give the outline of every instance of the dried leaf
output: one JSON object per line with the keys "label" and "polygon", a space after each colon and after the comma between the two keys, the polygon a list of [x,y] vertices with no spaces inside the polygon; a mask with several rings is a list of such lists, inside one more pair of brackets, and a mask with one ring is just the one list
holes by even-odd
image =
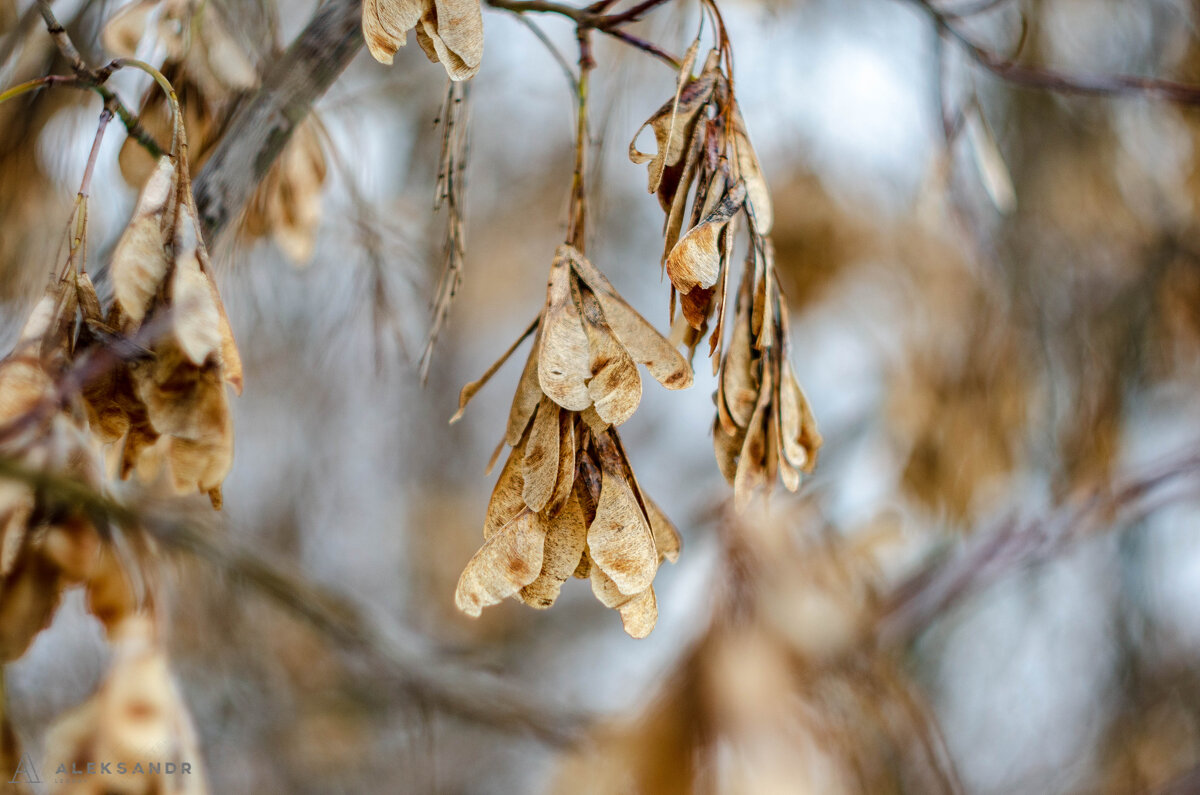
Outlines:
{"label": "dried leaf", "polygon": [[490,537],[468,563],[458,583],[454,599],[459,610],[473,617],[478,617],[484,607],[498,603],[505,598],[516,594],[535,580],[541,572],[546,538],[546,528],[540,516],[527,510]]}

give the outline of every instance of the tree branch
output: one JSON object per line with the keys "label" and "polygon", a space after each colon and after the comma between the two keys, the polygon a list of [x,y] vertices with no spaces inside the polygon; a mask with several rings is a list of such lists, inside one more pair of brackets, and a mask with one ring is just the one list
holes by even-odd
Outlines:
{"label": "tree branch", "polygon": [[539,696],[511,684],[498,675],[416,647],[420,638],[410,636],[412,648],[402,646],[375,628],[371,620],[349,600],[287,571],[240,544],[223,539],[218,541],[209,530],[177,518],[137,510],[100,493],[85,484],[49,471],[30,468],[12,459],[0,456],[0,478],[25,483],[48,498],[82,509],[97,520],[118,524],[128,533],[144,531],[168,549],[201,559],[240,584],[246,585],[300,619],[343,650],[359,654],[367,662],[371,685],[417,700],[448,715],[504,731],[520,729],[552,745],[565,746],[579,739],[588,716],[549,705]]}
{"label": "tree branch", "polygon": [[258,91],[239,104],[225,133],[194,182],[196,201],[206,239],[213,241],[238,218],[255,190],[295,131],[308,115],[313,105],[341,74],[364,44],[361,32],[361,0],[330,0],[322,6],[288,49],[269,69]]}

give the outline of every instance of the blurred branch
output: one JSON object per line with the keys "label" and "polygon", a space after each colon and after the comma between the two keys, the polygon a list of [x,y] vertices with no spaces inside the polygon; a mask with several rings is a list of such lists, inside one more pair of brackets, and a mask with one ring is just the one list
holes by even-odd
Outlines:
{"label": "blurred branch", "polygon": [[992,530],[973,535],[959,554],[937,560],[897,587],[884,605],[875,636],[882,645],[906,644],[949,608],[1015,570],[1046,561],[1070,545],[1099,532],[1124,527],[1147,516],[1180,495],[1162,493],[1166,487],[1200,475],[1200,446],[1194,446],[1135,476],[1048,515],[1023,521],[1010,516]]}
{"label": "blurred branch", "polygon": [[627,33],[621,29],[623,25],[639,20],[645,14],[670,0],[644,0],[624,12],[609,14],[602,13],[611,3],[602,3],[580,8],[549,0],[485,0],[490,7],[510,11],[519,15],[527,13],[551,13],[571,19],[579,31],[595,29],[659,59],[678,70],[681,64],[680,59],[652,43]]}
{"label": "blurred branch", "polygon": [[118,524],[130,532],[144,530],[165,547],[203,560],[240,583],[245,584],[302,620],[344,650],[360,654],[369,664],[371,685],[376,692],[381,685],[449,715],[504,731],[520,729],[552,745],[567,745],[579,738],[587,716],[543,704],[541,697],[510,684],[497,675],[436,654],[401,647],[375,628],[363,612],[347,599],[291,573],[235,542],[214,540],[211,533],[188,522],[135,509],[99,493],[81,482],[44,470],[32,469],[8,457],[0,457],[0,477],[25,483],[46,496],[81,508],[94,518]]}
{"label": "blurred branch", "polygon": [[997,3],[984,3],[971,12],[953,12],[941,10],[930,0],[902,0],[924,11],[934,23],[940,35],[954,41],[974,61],[996,77],[1012,84],[1059,93],[1109,96],[1132,95],[1144,95],[1182,104],[1200,104],[1200,86],[1169,80],[1123,75],[1083,75],[1019,64],[1011,58],[995,53],[973,39],[955,23],[963,17],[991,9]]}
{"label": "blurred branch", "polygon": [[283,55],[270,66],[259,89],[241,103],[231,119],[228,128],[194,182],[196,201],[205,236],[210,241],[215,240],[241,213],[251,196],[295,131],[308,115],[313,105],[345,69],[364,44],[361,31],[361,0],[330,0],[321,6]]}

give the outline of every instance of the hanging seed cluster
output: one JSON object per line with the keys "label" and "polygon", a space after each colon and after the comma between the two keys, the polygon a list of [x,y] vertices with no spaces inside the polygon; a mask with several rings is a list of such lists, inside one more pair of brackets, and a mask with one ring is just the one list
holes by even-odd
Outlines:
{"label": "hanging seed cluster", "polygon": [[[232,463],[232,428],[225,385],[241,390],[241,364],[198,230],[194,207],[179,165],[164,157],[141,195],[133,217],[114,251],[111,270],[114,297],[106,314],[86,273],[70,268],[49,288],[26,324],[15,350],[0,363],[0,454],[31,472],[46,472],[95,492],[103,487],[106,447],[109,473],[123,478],[133,474],[179,494],[204,493],[219,508],[222,482]],[[135,610],[136,602],[110,542],[102,540],[94,519],[77,502],[11,477],[0,485],[0,658],[19,657],[37,632],[49,624],[64,587],[87,583],[93,610],[110,629]]]}
{"label": "hanging seed cluster", "polygon": [[[533,344],[512,403],[504,442],[512,448],[490,500],[484,527],[485,544],[467,565],[456,590],[456,604],[463,612],[477,617],[483,608],[512,596],[537,609],[552,606],[564,582],[572,576],[589,579],[594,594],[605,606],[618,610],[627,633],[643,638],[657,622],[657,608],[652,583],[661,561],[677,559],[681,543],[676,529],[639,487],[615,428],[631,416],[641,400],[640,363],[664,386],[672,390],[691,386],[692,372],[684,357],[618,294],[606,277],[576,249],[565,244],[558,249],[550,271],[544,308],[532,327]],[[458,418],[469,400],[511,354],[520,339],[482,378],[462,389]]]}
{"label": "hanging seed cluster", "polygon": [[[776,278],[770,234],[773,218],[768,189],[734,96],[727,47],[710,49],[698,75],[694,73],[700,40],[695,41],[682,61],[674,96],[641,126],[653,130],[657,151],[645,154],[636,147],[637,135],[629,149],[631,161],[647,165],[649,192],[656,194],[665,213],[663,267],[671,282],[670,316],[674,322],[677,297],[681,313],[681,338],[693,353],[707,332],[710,355],[719,378],[713,432],[716,457],[723,475],[734,486],[736,503],[744,506],[758,487],[770,488],[778,477],[792,492],[798,488],[802,473],[812,472],[821,441],[810,408],[789,364],[787,309]],[[739,220],[743,218],[748,232],[748,248],[729,333],[730,278]]]}

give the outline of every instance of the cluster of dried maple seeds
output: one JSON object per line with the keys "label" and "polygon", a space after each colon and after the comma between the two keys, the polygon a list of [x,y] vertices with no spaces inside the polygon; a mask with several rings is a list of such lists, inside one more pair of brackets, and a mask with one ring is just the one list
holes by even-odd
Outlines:
{"label": "cluster of dried maple seeds", "polygon": [[[132,474],[179,494],[202,492],[219,508],[221,484],[231,465],[232,433],[226,385],[241,391],[240,359],[212,276],[186,174],[186,158],[162,158],[143,190],[133,218],[119,240],[111,261],[112,302],[105,313],[89,276],[77,266],[75,245],[67,266],[34,309],[13,352],[0,363],[0,456],[28,475],[50,477],[47,486],[11,475],[0,484],[0,662],[20,657],[40,631],[50,624],[66,587],[85,586],[88,608],[105,627],[114,652],[107,677],[92,698],[59,720],[46,738],[51,759],[126,761],[131,769],[151,746],[164,759],[194,759],[194,775],[171,783],[172,791],[201,794],[206,788],[189,715],[169,672],[158,619],[145,583],[154,573],[139,563],[153,553],[151,541],[144,535],[111,533],[108,515],[71,496],[74,485],[95,494],[103,491],[106,473],[124,478]],[[160,791],[169,784],[161,770],[89,779],[88,787],[131,786],[141,791]]]}
{"label": "cluster of dried maple seeds", "polygon": [[[690,47],[678,75],[675,94],[642,127],[652,127],[658,149],[653,155],[640,152],[633,141],[629,154],[634,163],[648,163],[649,191],[657,194],[665,213],[663,267],[671,282],[671,319],[678,293],[682,318],[677,335],[693,352],[712,323],[709,348],[718,382],[714,445],[720,470],[734,487],[736,504],[744,506],[758,487],[770,488],[778,476],[788,490],[797,490],[803,473],[812,472],[821,440],[812,413],[790,366],[787,310],[775,273],[770,235],[773,215],[769,192],[726,72],[728,61],[717,47],[709,52],[698,75],[693,75],[699,40]],[[746,260],[734,308],[733,327],[725,347],[730,278],[739,218],[744,218],[749,233]],[[684,222],[689,197],[692,206],[685,232]]]}
{"label": "cluster of dried maple seeds", "polygon": [[[641,397],[640,362],[668,389],[689,386],[693,378],[686,358],[616,294],[607,279],[575,247],[561,246],[551,268],[545,307],[529,333],[537,333],[513,403],[505,440],[513,449],[492,495],[484,528],[485,543],[468,564],[458,584],[456,603],[467,615],[478,616],[483,608],[511,596],[539,609],[552,605],[568,577],[589,578],[597,599],[619,610],[627,633],[641,638],[652,629],[658,612],[651,584],[659,564],[679,555],[679,535],[661,511],[641,492],[614,428],[632,415]],[[814,465],[821,440],[811,411],[788,362],[787,310],[774,273],[769,193],[732,90],[721,48],[711,50],[698,75],[693,74],[700,40],[695,41],[684,58],[673,96],[642,126],[653,128],[658,151],[648,155],[629,145],[634,163],[648,163],[650,193],[656,193],[665,212],[663,266],[672,283],[671,316],[678,294],[682,312],[677,339],[693,353],[716,315],[709,350],[718,379],[714,441],[719,467],[734,488],[736,504],[744,506],[758,487],[770,488],[778,477],[793,492]],[[727,351],[724,344],[730,274],[738,217],[746,217],[749,243]],[[469,400],[514,350],[515,344],[486,374],[462,390],[458,417]],[[690,222],[683,226],[690,197]]]}
{"label": "cluster of dried maple seeds", "polygon": [[[133,217],[114,250],[110,271],[114,297],[106,314],[87,274],[70,266],[50,287],[28,320],[15,350],[0,363],[0,454],[32,472],[44,471],[99,491],[106,473],[124,478],[132,474],[177,494],[206,493],[216,508],[221,504],[220,486],[232,462],[232,429],[226,385],[240,391],[242,375],[239,356],[213,279],[181,161],[164,157],[143,191]],[[136,612],[129,579],[109,533],[96,530],[101,519],[55,495],[54,490],[7,479],[0,494],[0,642],[5,661],[19,656],[51,619],[64,587],[79,584],[125,594],[116,607],[92,608],[111,629]]]}
{"label": "cluster of dried maple seeds", "polygon": [[[682,355],[618,294],[606,277],[576,249],[565,244],[558,249],[550,271],[545,307],[529,331],[535,338],[511,407],[504,443],[513,447],[493,492],[484,527],[485,542],[464,570],[456,592],[456,605],[469,615],[478,616],[483,608],[512,596],[538,609],[551,606],[569,577],[589,578],[594,595],[606,606],[618,610],[627,633],[643,638],[657,622],[657,607],[652,582],[662,560],[676,560],[681,545],[678,533],[660,509],[643,493],[632,471],[615,427],[631,417],[641,400],[640,362],[666,388],[683,389],[692,383],[692,370]],[[458,417],[473,396],[514,350],[520,339],[482,378],[463,389]]]}

